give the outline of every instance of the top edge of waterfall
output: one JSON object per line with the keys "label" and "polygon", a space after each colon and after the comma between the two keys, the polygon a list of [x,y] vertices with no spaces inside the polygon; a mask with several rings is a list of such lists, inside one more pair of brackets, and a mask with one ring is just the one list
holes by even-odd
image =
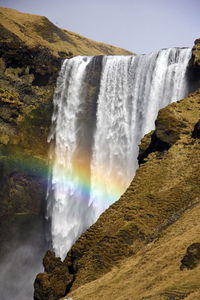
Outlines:
{"label": "top edge of waterfall", "polygon": [[101,57],[115,57],[113,58],[120,57],[133,57],[140,56],[151,55],[153,53],[157,53],[167,50],[165,51],[172,50],[188,50],[192,51],[192,47],[173,47],[169,48],[162,48],[159,50],[152,51],[147,53],[138,54],[130,55],[93,55],[95,56],[88,55],[90,56],[84,55],[79,55],[69,58],[64,59],[67,60],[72,60],[78,58],[84,58],[88,59],[86,58]]}

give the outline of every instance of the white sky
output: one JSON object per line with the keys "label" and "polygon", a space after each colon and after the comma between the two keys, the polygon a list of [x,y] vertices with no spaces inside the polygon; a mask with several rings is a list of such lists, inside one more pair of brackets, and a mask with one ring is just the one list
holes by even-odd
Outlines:
{"label": "white sky", "polygon": [[195,39],[200,37],[200,19],[199,15],[200,9],[200,0],[0,0],[0,6],[15,8],[20,11],[32,13],[46,16],[54,23],[58,26],[78,33],[95,40],[115,45],[129,50],[139,54],[146,53],[164,48],[173,47],[192,47]]}

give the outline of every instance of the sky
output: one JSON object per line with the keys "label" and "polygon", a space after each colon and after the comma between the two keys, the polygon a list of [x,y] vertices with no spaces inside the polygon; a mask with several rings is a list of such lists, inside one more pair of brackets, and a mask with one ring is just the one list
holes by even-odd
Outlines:
{"label": "sky", "polygon": [[199,16],[200,6],[200,0],[0,0],[0,6],[13,8],[23,12],[31,13],[45,16],[56,25],[100,42],[108,43],[131,51],[139,54],[152,52],[163,48],[176,47],[192,47],[195,39],[200,37],[200,20]]}

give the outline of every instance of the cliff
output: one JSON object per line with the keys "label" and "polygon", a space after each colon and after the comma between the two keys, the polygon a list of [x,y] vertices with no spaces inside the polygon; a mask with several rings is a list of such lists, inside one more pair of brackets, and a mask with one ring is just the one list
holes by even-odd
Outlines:
{"label": "cliff", "polygon": [[1,175],[0,186],[0,266],[5,271],[0,274],[1,299],[30,299],[32,294],[32,287],[36,273],[40,270],[42,257],[46,248],[44,216],[48,166],[48,149],[47,138],[51,122],[53,92],[56,85],[56,81],[63,59],[77,55],[132,54],[126,50],[90,40],[79,35],[57,27],[44,17],[23,13],[7,8],[0,8],[0,145],[0,171]]}
{"label": "cliff", "polygon": [[75,55],[132,54],[126,50],[90,40],[79,35],[57,27],[53,24],[45,17],[23,13],[7,8],[0,8],[0,97],[0,164],[1,176],[0,207],[0,219],[2,223],[5,216],[16,214],[41,214],[45,197],[47,176],[48,152],[47,137],[51,121],[52,103],[52,99],[58,73],[63,59],[71,57]]}
{"label": "cliff", "polygon": [[[136,300],[149,299],[156,300],[199,299],[200,252],[199,229],[199,219],[200,201],[199,197],[200,187],[199,183],[200,163],[199,121],[200,117],[200,88],[187,96],[186,98],[170,105],[160,111],[157,118],[155,131],[145,136],[141,143],[139,156],[140,166],[130,186],[121,198],[105,212],[93,226],[82,235],[72,248],[63,263],[49,250],[43,261],[45,272],[38,275],[35,281],[35,299],[58,299],[66,294],[75,300],[94,299],[128,299]],[[199,80],[196,61],[197,54],[195,45],[188,77],[194,79],[194,86],[198,85]]]}
{"label": "cliff", "polygon": [[[199,151],[199,121],[200,89],[178,103],[175,103],[160,111],[156,124],[156,130],[145,137],[141,143],[139,160],[141,164],[131,185],[119,201],[109,208],[91,228],[77,241],[63,263],[49,250],[44,259],[45,273],[38,274],[35,284],[35,299],[57,299],[67,294],[75,300],[96,299],[129,299],[175,300],[179,299],[196,300],[200,298],[199,287],[199,211],[199,172],[200,168]],[[0,166],[1,174],[0,207],[0,237],[1,245],[16,234],[16,228],[25,229],[21,237],[22,242],[31,234],[27,227],[33,227],[34,235],[38,232],[43,236],[42,227],[48,162],[47,158],[48,146],[46,141],[51,120],[52,98],[57,76],[62,60],[76,55],[131,54],[128,51],[104,44],[95,42],[57,27],[44,17],[21,13],[10,9],[0,8],[1,21],[0,30],[1,34],[0,47],[0,106]],[[196,40],[188,78],[194,83],[194,90],[199,84],[199,74],[200,40]],[[33,241],[38,244],[42,237]],[[7,251],[1,247],[0,254]]]}

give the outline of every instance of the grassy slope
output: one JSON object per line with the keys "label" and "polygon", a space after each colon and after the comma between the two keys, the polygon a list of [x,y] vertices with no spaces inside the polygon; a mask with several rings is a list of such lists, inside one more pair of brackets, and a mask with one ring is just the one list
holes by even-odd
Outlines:
{"label": "grassy slope", "polygon": [[69,52],[75,55],[102,55],[106,54],[115,55],[128,55],[133,54],[126,50],[102,43],[97,42],[72,32],[59,28],[52,23],[45,17],[29,14],[22,13],[15,10],[1,7],[0,10],[0,23],[8,30],[14,34],[22,40],[27,45],[31,47],[39,46],[47,48],[51,50],[53,55],[58,55],[58,52]]}
{"label": "grassy slope", "polygon": [[[75,300],[83,300],[87,299],[94,300],[106,300],[110,299],[117,300],[139,300],[146,299],[151,300],[180,299],[184,296],[188,300],[200,300],[200,286],[199,282],[200,274],[200,265],[196,268],[192,270],[188,270],[180,271],[180,261],[184,255],[188,245],[195,242],[199,242],[200,226],[199,224],[200,204],[186,213],[175,223],[161,233],[159,238],[140,250],[135,256],[124,260],[110,272],[99,279],[90,283],[80,287],[69,295]],[[190,293],[192,294],[187,297]]]}
{"label": "grassy slope", "polygon": [[[109,208],[99,219],[75,244],[72,248],[72,257],[76,259],[77,272],[70,296],[75,300],[92,299],[135,300],[149,299],[154,300],[177,300],[200,288],[199,278],[200,272],[199,266],[193,270],[180,271],[180,262],[190,243],[199,242],[200,225],[199,221],[200,205],[200,183],[199,179],[200,169],[200,141],[191,137],[195,124],[200,118],[200,89],[186,98],[161,110],[158,117],[156,131],[158,135],[164,139],[165,135],[170,131],[177,139],[168,151],[161,152],[153,152],[147,157],[147,162],[139,168],[133,181],[121,199]],[[136,225],[138,229],[134,232]]]}

